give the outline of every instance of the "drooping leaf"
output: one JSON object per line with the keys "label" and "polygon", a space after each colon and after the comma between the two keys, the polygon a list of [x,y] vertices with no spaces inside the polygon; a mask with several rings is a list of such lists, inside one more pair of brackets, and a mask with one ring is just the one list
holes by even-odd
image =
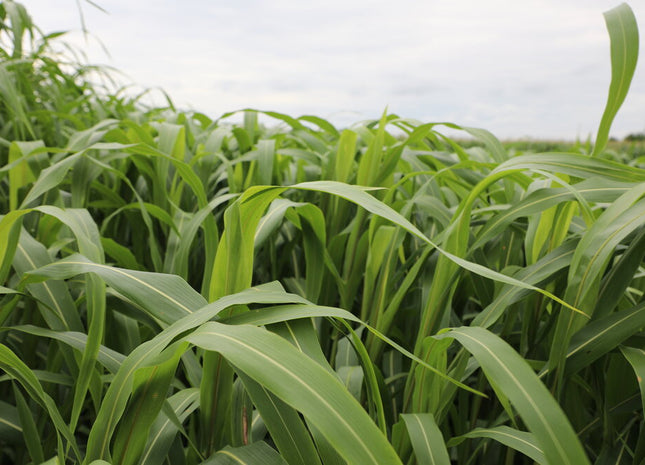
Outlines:
{"label": "drooping leaf", "polygon": [[532,434],[527,432],[521,431],[505,426],[500,426],[492,428],[477,428],[465,434],[451,439],[448,443],[448,447],[456,446],[468,438],[490,438],[522,453],[540,465],[547,465],[546,459],[543,453]]}
{"label": "drooping leaf", "polygon": [[245,373],[299,411],[320,430],[341,455],[351,464],[379,464],[384,461],[394,464],[401,462],[387,440],[352,396],[344,388],[336,378],[283,339],[261,328],[245,325],[233,326],[209,321],[185,339],[205,349],[219,352]]}
{"label": "drooping leaf", "polygon": [[590,463],[578,438],[569,421],[558,404],[524,359],[507,343],[489,331],[478,327],[461,327],[450,330],[438,337],[449,337],[457,339],[477,360],[484,372],[509,399],[543,451],[548,463],[553,464],[581,465]]}

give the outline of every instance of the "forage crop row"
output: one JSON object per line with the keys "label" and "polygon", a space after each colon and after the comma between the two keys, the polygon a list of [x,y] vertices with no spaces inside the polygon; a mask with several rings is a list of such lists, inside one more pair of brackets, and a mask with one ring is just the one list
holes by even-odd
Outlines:
{"label": "forage crop row", "polygon": [[[537,463],[542,464],[645,463],[645,360],[644,343],[645,169],[640,158],[606,149],[611,123],[626,95],[637,63],[638,32],[632,10],[625,4],[605,13],[611,44],[612,81],[595,144],[542,152],[507,147],[487,130],[411,120],[389,114],[342,129],[317,116],[294,116],[248,109],[213,119],[201,113],[147,107],[139,100],[103,84],[108,74],[60,51],[60,34],[41,35],[22,4],[4,0],[0,8],[0,463],[99,464],[274,464],[307,465]],[[443,134],[447,125],[475,141],[457,140]]]}

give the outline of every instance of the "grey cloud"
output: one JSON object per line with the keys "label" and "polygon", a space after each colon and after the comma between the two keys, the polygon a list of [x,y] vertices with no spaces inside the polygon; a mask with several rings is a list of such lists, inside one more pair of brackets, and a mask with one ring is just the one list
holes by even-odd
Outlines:
{"label": "grey cloud", "polygon": [[[610,73],[608,40],[601,12],[615,6],[615,0],[534,0],[526,3],[513,0],[435,0],[431,1],[401,0],[396,7],[386,0],[330,0],[322,2],[240,0],[235,2],[124,0],[107,0],[100,4],[110,11],[108,17],[92,8],[84,8],[89,27],[105,43],[113,58],[107,58],[95,43],[87,44],[79,34],[72,42],[86,48],[92,62],[109,62],[142,86],[163,86],[179,106],[191,106],[215,116],[230,110],[250,106],[295,113],[358,115],[356,119],[377,117],[385,106],[402,116],[424,120],[447,121],[488,128],[501,137],[535,136],[572,138],[595,131],[605,103]],[[81,27],[73,1],[66,9],[48,0],[30,0],[27,5],[44,31]],[[645,77],[638,70],[630,94],[613,127],[618,135],[643,128]],[[640,24],[645,24],[645,10],[639,5],[632,5]],[[641,48],[641,66],[645,61],[645,47]]]}

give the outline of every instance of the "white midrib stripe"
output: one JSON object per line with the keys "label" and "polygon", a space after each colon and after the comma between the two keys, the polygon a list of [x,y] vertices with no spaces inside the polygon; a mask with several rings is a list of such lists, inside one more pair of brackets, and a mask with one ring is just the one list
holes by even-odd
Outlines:
{"label": "white midrib stripe", "polygon": [[491,429],[482,429],[481,432],[489,432],[502,436],[504,436],[512,438],[519,442],[520,442],[533,449],[543,454],[543,451],[538,447],[534,444],[524,439],[505,432],[500,431]]}
{"label": "white midrib stripe", "polygon": [[237,462],[243,465],[246,465],[246,462],[243,461],[238,457],[234,455],[228,451],[224,450],[221,450],[217,452],[226,455],[230,457]]}
{"label": "white midrib stripe", "polygon": [[622,324],[626,321],[637,315],[640,312],[635,312],[615,322],[615,323],[588,339],[585,343],[570,351],[566,356],[568,358],[581,350],[586,347],[597,339],[601,337],[608,332],[618,325]]}
{"label": "white midrib stripe", "polygon": [[20,432],[22,432],[23,431],[21,427],[20,426],[10,422],[7,420],[3,418],[0,418],[0,423],[3,423],[16,430]]}
{"label": "white midrib stripe", "polygon": [[431,447],[425,430],[422,425],[421,421],[417,415],[413,416],[418,423],[421,431],[422,432],[425,444],[429,452],[430,457],[432,461],[432,464],[436,463],[434,459],[434,455]]}

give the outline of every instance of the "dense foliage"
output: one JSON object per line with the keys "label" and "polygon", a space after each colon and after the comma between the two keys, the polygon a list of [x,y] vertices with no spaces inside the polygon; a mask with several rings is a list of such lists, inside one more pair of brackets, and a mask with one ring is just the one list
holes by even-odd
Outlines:
{"label": "dense foliage", "polygon": [[164,108],[151,108],[101,83],[110,81],[100,69],[81,65],[59,45],[62,37],[41,35],[21,4],[4,0],[0,10],[0,463],[227,464],[530,464],[645,463],[645,341],[644,337],[645,171],[641,157],[606,149],[611,123],[626,94],[635,68],[639,36],[631,10],[625,4],[605,14],[612,45],[612,87],[594,146],[577,145],[576,150],[538,153],[506,147],[485,130],[454,126],[479,144],[463,144],[443,135],[441,125],[420,123],[390,114],[340,130],[322,118],[244,110],[242,123]]}

